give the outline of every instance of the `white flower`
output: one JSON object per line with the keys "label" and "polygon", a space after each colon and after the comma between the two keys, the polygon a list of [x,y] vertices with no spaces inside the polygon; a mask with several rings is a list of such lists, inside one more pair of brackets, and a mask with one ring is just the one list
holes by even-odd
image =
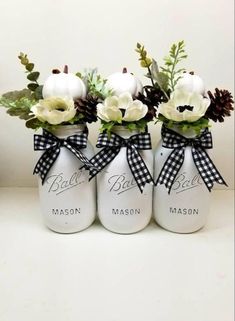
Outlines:
{"label": "white flower", "polygon": [[160,104],[159,108],[159,112],[167,118],[167,119],[179,122],[183,121],[194,122],[203,117],[206,111],[210,104],[210,99],[199,94],[194,92],[189,92],[184,90],[176,89],[171,95],[170,99],[168,102]]}
{"label": "white flower", "polygon": [[[131,93],[126,92],[118,96],[112,96],[105,99],[103,104],[99,103],[97,106],[97,113],[99,118],[107,122],[114,121],[119,122],[124,121],[128,122],[137,121],[144,117],[147,113],[148,109],[146,105],[144,105],[141,101],[137,100],[133,100]],[[124,110],[124,116],[122,116],[122,111],[120,110]]]}
{"label": "white flower", "polygon": [[73,100],[71,99],[62,98],[56,97],[51,97],[45,99],[39,100],[39,102],[35,105],[31,107],[32,114],[33,113],[36,117],[36,118],[43,122],[48,122],[48,123],[53,125],[57,125],[70,120],[75,117],[76,111]]}

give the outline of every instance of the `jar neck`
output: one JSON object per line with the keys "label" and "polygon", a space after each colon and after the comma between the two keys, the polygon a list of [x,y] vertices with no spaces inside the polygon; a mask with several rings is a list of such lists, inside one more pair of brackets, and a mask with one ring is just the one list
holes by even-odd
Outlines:
{"label": "jar neck", "polygon": [[115,126],[112,128],[112,132],[118,135],[123,138],[128,138],[132,136],[140,133],[140,131],[136,130],[131,131],[124,126]]}
{"label": "jar neck", "polygon": [[181,135],[182,136],[184,136],[186,138],[194,138],[198,136],[200,134],[198,134],[192,129],[184,130],[184,131],[176,126],[174,126],[170,129],[173,131]]}
{"label": "jar neck", "polygon": [[76,125],[64,125],[58,126],[53,130],[51,131],[56,137],[61,138],[65,138],[69,136],[81,133],[85,131],[86,125],[84,124],[78,124]]}

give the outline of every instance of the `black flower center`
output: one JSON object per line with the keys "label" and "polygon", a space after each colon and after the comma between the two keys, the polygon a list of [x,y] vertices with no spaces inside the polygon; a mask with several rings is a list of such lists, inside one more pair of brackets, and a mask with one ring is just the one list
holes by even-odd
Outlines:
{"label": "black flower center", "polygon": [[193,109],[194,107],[189,105],[186,105],[182,106],[178,106],[177,109],[180,113],[184,112],[186,110],[193,111]]}

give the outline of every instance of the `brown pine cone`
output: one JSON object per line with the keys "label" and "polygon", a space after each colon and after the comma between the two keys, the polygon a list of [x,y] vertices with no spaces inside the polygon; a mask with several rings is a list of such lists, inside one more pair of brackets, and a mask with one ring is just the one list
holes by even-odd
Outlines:
{"label": "brown pine cone", "polygon": [[79,98],[74,101],[75,107],[76,108],[78,113],[81,113],[84,117],[83,119],[85,123],[86,122],[90,123],[98,121],[97,120],[97,105],[99,102],[98,98],[97,97],[93,97],[89,95],[87,97],[83,99]]}
{"label": "brown pine cone", "polygon": [[147,105],[148,109],[148,112],[144,118],[145,119],[148,121],[151,121],[156,115],[156,109],[160,103],[165,101],[165,97],[162,91],[158,88],[156,88],[152,86],[144,86],[143,90],[143,94],[141,93],[140,92],[136,98],[136,99],[140,100],[143,104]]}
{"label": "brown pine cone", "polygon": [[227,90],[219,90],[217,87],[214,94],[211,93],[211,91],[208,91],[208,94],[211,101],[211,103],[206,112],[205,117],[210,119],[214,121],[215,122],[220,121],[218,122],[222,122],[224,121],[224,117],[229,116],[231,116],[231,111],[234,110],[233,105],[234,101],[233,100],[232,94]]}

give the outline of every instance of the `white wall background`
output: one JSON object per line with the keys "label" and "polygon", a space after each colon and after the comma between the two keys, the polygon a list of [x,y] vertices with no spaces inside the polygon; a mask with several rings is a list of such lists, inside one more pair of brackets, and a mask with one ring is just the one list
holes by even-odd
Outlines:
{"label": "white wall background", "polygon": [[[86,67],[99,67],[100,72],[105,76],[125,66],[138,76],[142,77],[143,71],[139,66],[134,48],[137,41],[145,44],[150,54],[156,58],[161,58],[166,54],[172,42],[185,39],[189,56],[186,66],[189,70],[193,70],[203,78],[209,90],[216,87],[230,89],[234,94],[233,87],[234,53],[233,32],[233,0],[147,0],[121,0],[117,1],[107,0],[92,1],[70,0],[42,0],[38,1],[26,0],[0,0],[0,36],[1,44],[0,67],[0,93],[17,88],[21,89],[26,85],[25,76],[22,68],[18,61],[17,56],[20,51],[26,52],[41,72],[42,81],[48,76],[52,68],[61,68],[65,63],[69,64],[70,70],[75,72]],[[36,184],[36,178],[31,175],[35,161],[35,156],[32,150],[32,141],[33,131],[24,128],[24,121],[8,116],[3,108],[0,108],[0,186],[31,186]],[[231,188],[233,188],[233,153],[234,143],[233,116],[222,125],[213,125],[214,148],[212,154],[213,159]],[[161,126],[151,126],[151,130],[154,146],[160,137],[159,132]],[[97,135],[98,123],[90,126],[90,140],[95,143]]]}

